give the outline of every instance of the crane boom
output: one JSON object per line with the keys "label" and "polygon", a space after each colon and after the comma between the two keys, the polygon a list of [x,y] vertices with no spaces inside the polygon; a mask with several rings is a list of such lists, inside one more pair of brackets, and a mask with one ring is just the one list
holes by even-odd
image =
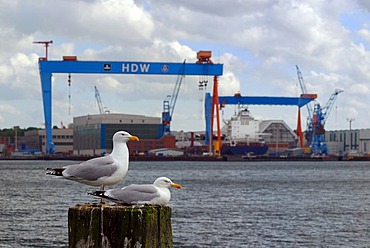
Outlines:
{"label": "crane boom", "polygon": [[[170,125],[176,104],[178,96],[182,81],[185,76],[185,66],[183,66],[177,78],[174,89],[173,90],[172,95],[167,95],[166,98],[163,103],[162,121],[163,127],[163,134],[165,135],[169,135],[171,134]],[[184,60],[183,65],[185,65],[186,61],[187,60]]]}
{"label": "crane boom", "polygon": [[[182,71],[182,74],[179,74],[177,78],[175,86],[173,90],[172,96],[170,102],[170,114],[172,118],[174,111],[174,110],[177,100],[178,96],[182,81],[185,76]],[[184,60],[184,65],[186,61],[187,60]]]}
{"label": "crane boom", "polygon": [[100,114],[105,114],[109,113],[109,110],[104,110],[104,107],[101,99],[100,94],[96,86],[94,86],[95,90],[95,96],[98,106]]}
{"label": "crane boom", "polygon": [[321,109],[323,109],[323,113],[324,117],[323,123],[325,123],[329,115],[338,95],[339,94],[343,92],[344,91],[340,89],[336,89],[329,99],[325,106]]}
{"label": "crane boom", "polygon": [[[300,86],[303,95],[304,94],[308,94],[306,86],[304,81],[303,78],[301,71],[299,69],[298,65],[296,65],[297,73],[298,78]],[[311,103],[307,103],[309,104],[306,104],[308,115],[309,120],[311,120],[313,116],[313,113]]]}

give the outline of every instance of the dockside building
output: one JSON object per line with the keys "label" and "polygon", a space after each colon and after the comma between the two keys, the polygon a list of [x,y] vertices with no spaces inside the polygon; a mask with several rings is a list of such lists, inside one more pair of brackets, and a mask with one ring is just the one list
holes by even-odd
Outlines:
{"label": "dockside building", "polygon": [[351,154],[356,154],[365,155],[370,154],[370,129],[351,129],[349,130],[331,130],[325,132],[325,138],[330,154],[341,155]]}
{"label": "dockside building", "polygon": [[88,115],[75,117],[73,121],[74,131],[73,130],[74,137],[73,150],[75,155],[87,155],[94,156],[112,152],[112,138],[115,132],[122,130],[128,131],[131,134],[139,137],[139,142],[128,142],[128,145],[131,155],[139,155],[147,153],[150,150],[166,147],[167,148],[175,148],[175,136],[163,136],[163,128],[160,117],[150,117],[142,115],[122,114],[116,114],[112,113],[110,114]]}
{"label": "dockside building", "polygon": [[[46,153],[46,132],[43,128],[42,130],[35,130],[25,131],[24,136],[18,137],[18,145],[17,149],[22,152],[26,154],[32,154],[41,152],[42,153]],[[63,128],[61,129],[52,129],[53,140],[54,146],[56,153],[65,154],[73,154],[73,128]]]}

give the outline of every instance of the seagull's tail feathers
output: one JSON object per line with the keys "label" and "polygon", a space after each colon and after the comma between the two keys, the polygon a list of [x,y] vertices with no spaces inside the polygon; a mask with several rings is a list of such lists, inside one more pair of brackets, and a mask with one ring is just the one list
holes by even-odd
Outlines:
{"label": "seagull's tail feathers", "polygon": [[87,192],[88,195],[90,195],[101,198],[109,200],[114,202],[120,205],[124,205],[127,206],[132,205],[118,200],[114,198],[108,197],[110,196],[105,195],[105,191],[93,191],[91,192]]}
{"label": "seagull's tail feathers", "polygon": [[90,195],[98,197],[107,197],[104,195],[105,191],[91,191],[86,193],[89,195]]}
{"label": "seagull's tail feathers", "polygon": [[112,200],[113,199],[109,197],[104,194],[105,192],[104,190],[101,190],[97,191],[91,191],[86,193],[89,195],[90,195],[101,198]]}
{"label": "seagull's tail feathers", "polygon": [[62,172],[66,169],[64,168],[47,168],[44,170],[46,170],[45,174],[49,175],[58,176],[63,176]]}

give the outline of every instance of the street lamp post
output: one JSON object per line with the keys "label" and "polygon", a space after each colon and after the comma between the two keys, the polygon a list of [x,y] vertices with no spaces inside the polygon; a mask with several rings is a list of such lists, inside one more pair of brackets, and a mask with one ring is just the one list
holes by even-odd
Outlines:
{"label": "street lamp post", "polygon": [[352,118],[347,118],[347,120],[349,123],[349,129],[351,132],[351,123],[356,119]]}
{"label": "street lamp post", "polygon": [[349,126],[350,140],[350,150],[352,150],[352,137],[351,126],[352,122],[356,119],[352,118],[347,118],[348,123],[349,121]]}

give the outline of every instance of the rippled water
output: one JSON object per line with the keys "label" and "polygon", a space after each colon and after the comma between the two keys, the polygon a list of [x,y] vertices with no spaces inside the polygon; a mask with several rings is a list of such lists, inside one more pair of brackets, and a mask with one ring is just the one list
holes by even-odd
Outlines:
{"label": "rippled water", "polygon": [[[131,162],[128,177],[118,187],[131,183],[150,183],[160,176],[167,176],[184,186],[181,190],[173,189],[171,203],[174,247],[370,247],[370,162],[364,162],[140,162]],[[0,234],[0,247],[68,247],[67,215],[68,208],[76,204],[97,201],[85,194],[93,187],[66,180],[57,179],[44,175],[44,168],[72,163],[67,161],[0,161],[0,193],[1,197]]]}

